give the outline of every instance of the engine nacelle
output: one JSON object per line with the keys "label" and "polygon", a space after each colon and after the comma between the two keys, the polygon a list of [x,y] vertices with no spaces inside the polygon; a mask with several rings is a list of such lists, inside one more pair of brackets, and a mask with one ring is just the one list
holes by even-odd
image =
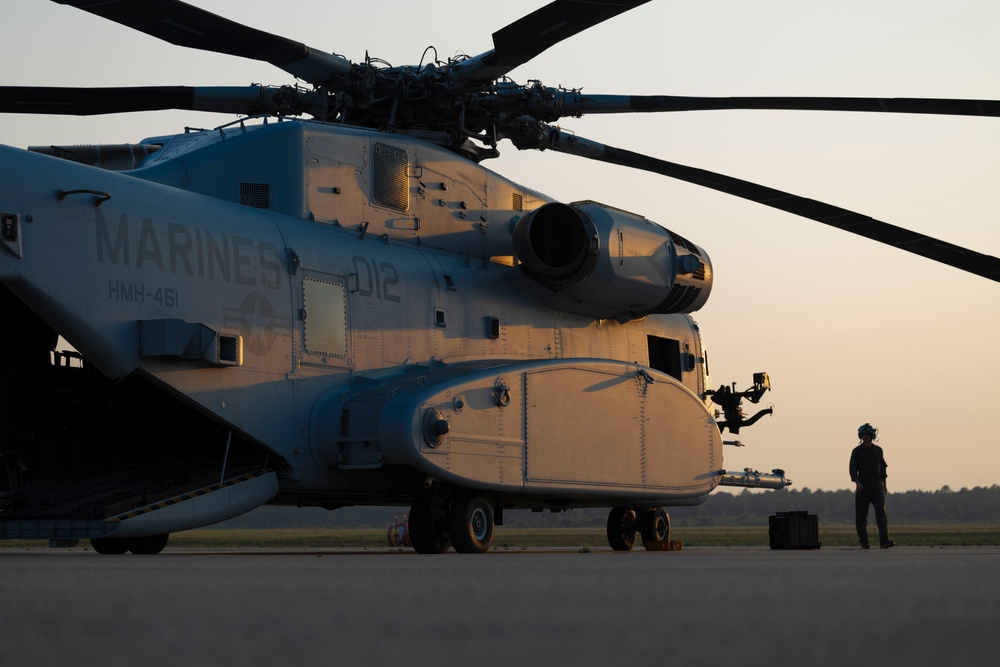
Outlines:
{"label": "engine nacelle", "polygon": [[533,280],[523,282],[533,295],[550,308],[598,319],[614,318],[622,322],[653,313],[689,313],[697,310],[707,301],[712,285],[712,264],[704,250],[645,218],[591,201],[570,204],[548,203],[530,212],[516,222],[513,232],[514,251],[524,273]]}

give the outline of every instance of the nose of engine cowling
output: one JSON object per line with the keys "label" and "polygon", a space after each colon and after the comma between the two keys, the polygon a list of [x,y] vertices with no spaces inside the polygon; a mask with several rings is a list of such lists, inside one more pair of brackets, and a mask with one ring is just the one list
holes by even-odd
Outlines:
{"label": "nose of engine cowling", "polygon": [[705,304],[711,290],[713,265],[705,251],[676,234],[640,216],[594,202],[587,201],[572,204],[548,203],[528,213],[518,221],[513,230],[514,251],[524,273],[548,291],[531,290],[537,297],[552,308],[596,318],[628,319],[654,313],[691,313]]}

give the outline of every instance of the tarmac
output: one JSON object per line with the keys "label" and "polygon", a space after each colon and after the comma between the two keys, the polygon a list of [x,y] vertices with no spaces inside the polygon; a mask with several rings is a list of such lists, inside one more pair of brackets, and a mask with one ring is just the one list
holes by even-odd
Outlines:
{"label": "tarmac", "polygon": [[82,550],[0,548],[0,633],[4,666],[75,664],[96,665],[617,665],[629,662],[682,665],[960,665],[990,663],[1000,654],[1000,547],[898,547],[891,549],[826,548],[809,551],[774,551],[764,548],[685,548],[680,551],[616,553],[608,549],[496,550],[483,555],[419,555],[411,551],[329,549],[195,550],[169,547],[157,556],[104,556]]}

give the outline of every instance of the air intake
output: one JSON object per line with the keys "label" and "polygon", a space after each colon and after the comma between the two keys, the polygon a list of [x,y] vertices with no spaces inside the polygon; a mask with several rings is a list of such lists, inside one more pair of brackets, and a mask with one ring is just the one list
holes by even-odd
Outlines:
{"label": "air intake", "polygon": [[270,209],[270,185],[266,183],[259,183],[241,182],[239,185],[239,204],[261,209]]}
{"label": "air intake", "polygon": [[384,144],[376,143],[373,146],[373,160],[374,170],[372,199],[374,203],[401,211],[408,211],[409,199],[409,185],[407,175],[408,157],[405,151]]}

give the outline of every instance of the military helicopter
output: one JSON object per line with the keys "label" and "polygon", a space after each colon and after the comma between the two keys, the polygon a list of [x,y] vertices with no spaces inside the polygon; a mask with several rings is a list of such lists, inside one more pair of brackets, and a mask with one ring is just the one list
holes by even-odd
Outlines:
{"label": "military helicopter", "polygon": [[[420,553],[487,551],[505,509],[609,508],[608,541],[616,550],[667,548],[670,533],[667,507],[698,504],[720,485],[781,489],[790,483],[783,471],[725,470],[723,431],[738,434],[771,410],[744,415],[742,401],[758,403],[771,386],[767,373],[757,373],[748,389],[712,385],[699,329],[690,315],[707,302],[714,269],[705,249],[639,215],[595,201],[561,203],[482,167],[505,139],[520,149],[557,151],[677,178],[801,215],[998,281],[1000,260],[855,213],[737,179],[600,144],[555,127],[556,120],[580,115],[730,108],[828,110],[997,116],[1000,102],[985,100],[798,98],[695,98],[603,95],[510,80],[507,74],[549,48],[644,2],[553,2],[493,33],[493,48],[478,55],[394,68],[368,56],[360,64],[171,0],[98,2],[81,0],[66,3],[174,44],[270,62],[304,83],[279,87],[0,88],[0,112],[86,115],[171,108],[239,114],[230,125],[111,146],[0,147],[1,306],[6,317],[0,361],[4,396],[0,404],[0,538],[47,538],[59,544],[88,538],[99,553],[158,553],[173,532],[215,523],[266,504],[326,507],[410,504],[410,541]],[[54,351],[60,335],[77,351]]]}

